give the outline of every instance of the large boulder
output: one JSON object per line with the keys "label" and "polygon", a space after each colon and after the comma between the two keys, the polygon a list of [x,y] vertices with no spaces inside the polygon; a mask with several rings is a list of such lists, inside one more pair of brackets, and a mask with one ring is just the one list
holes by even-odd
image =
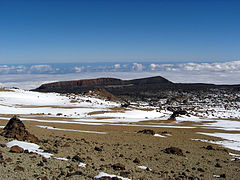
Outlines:
{"label": "large boulder", "polygon": [[170,116],[169,120],[176,120],[176,116],[177,117],[180,115],[187,115],[187,111],[183,110],[176,110],[178,111],[174,111],[172,115]]}
{"label": "large boulder", "polygon": [[33,143],[38,143],[39,141],[37,137],[31,134],[26,130],[25,126],[21,120],[16,116],[14,116],[14,117],[10,119],[6,126],[5,126],[1,135],[7,138],[13,138],[22,141],[29,141]]}

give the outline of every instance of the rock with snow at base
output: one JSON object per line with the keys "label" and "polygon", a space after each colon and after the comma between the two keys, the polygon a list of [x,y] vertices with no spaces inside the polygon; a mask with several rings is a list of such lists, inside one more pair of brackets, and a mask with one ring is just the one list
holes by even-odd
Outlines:
{"label": "rock with snow at base", "polygon": [[39,141],[37,137],[31,134],[26,130],[25,126],[21,120],[16,116],[14,116],[14,117],[10,119],[6,126],[5,126],[1,135],[7,138],[13,138],[22,141],[29,141],[33,143],[38,143]]}
{"label": "rock with snow at base", "polygon": [[16,145],[14,146],[12,146],[10,150],[10,152],[17,153],[23,153],[24,151],[24,149]]}

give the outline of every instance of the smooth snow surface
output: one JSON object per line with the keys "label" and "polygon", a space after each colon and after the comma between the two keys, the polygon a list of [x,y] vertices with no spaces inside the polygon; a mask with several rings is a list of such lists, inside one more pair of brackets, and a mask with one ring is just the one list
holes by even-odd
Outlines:
{"label": "smooth snow surface", "polygon": [[33,152],[37,154],[41,155],[46,158],[49,158],[54,155],[49,153],[44,153],[44,150],[40,149],[40,146],[36,144],[32,143],[25,142],[16,140],[12,140],[14,141],[11,141],[6,144],[7,146],[7,147],[11,148],[11,147],[16,145],[24,149],[24,150],[28,150],[29,152]]}
{"label": "smooth snow surface", "polygon": [[119,178],[123,180],[132,180],[128,178],[124,178],[120,176],[108,174],[103,172],[101,172],[96,176],[94,178],[98,179],[102,177],[111,177],[111,178],[115,177]]}
{"label": "smooth snow surface", "polygon": [[151,169],[147,167],[145,166],[138,166],[136,167],[144,170],[147,170],[147,168],[151,171]]}
{"label": "smooth snow surface", "polygon": [[64,158],[56,157],[54,158],[60,160],[64,161],[68,161],[70,159]]}
{"label": "smooth snow surface", "polygon": [[81,162],[78,166],[81,167],[86,168],[86,164]]}
{"label": "smooth snow surface", "polygon": [[210,143],[215,144],[217,144],[223,146],[227,148],[235,150],[240,151],[240,134],[224,133],[206,133],[198,132],[198,134],[200,134],[210,136],[222,138],[224,140],[216,141],[209,140],[195,139],[191,139],[194,140]]}
{"label": "smooth snow surface", "polygon": [[160,137],[164,138],[167,137],[159,134],[158,134],[154,134],[155,137]]}

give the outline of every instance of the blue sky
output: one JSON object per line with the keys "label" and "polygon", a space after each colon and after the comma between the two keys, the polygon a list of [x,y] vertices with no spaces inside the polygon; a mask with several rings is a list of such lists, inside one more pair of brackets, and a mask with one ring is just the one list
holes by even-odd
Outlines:
{"label": "blue sky", "polygon": [[46,63],[69,62],[99,62],[148,61],[161,63],[162,62],[199,62],[231,61],[240,59],[240,1],[220,0],[183,1],[151,0],[88,0],[84,1],[70,0],[0,0],[0,64],[7,63]]}

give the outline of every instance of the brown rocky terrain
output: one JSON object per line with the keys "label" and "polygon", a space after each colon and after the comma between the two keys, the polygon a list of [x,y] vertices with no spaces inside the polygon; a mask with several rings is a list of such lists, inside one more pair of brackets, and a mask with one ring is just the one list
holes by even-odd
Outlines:
{"label": "brown rocky terrain", "polygon": [[[191,138],[197,138],[204,139],[205,135],[195,134],[199,129],[150,128],[152,129],[145,129],[141,127],[113,126],[103,125],[105,126],[97,126],[66,124],[47,124],[50,126],[54,126],[58,128],[76,129],[107,132],[107,134],[91,134],[85,133],[50,130],[36,127],[36,125],[44,125],[44,123],[36,122],[26,121],[24,122],[30,133],[34,133],[39,139],[39,144],[42,149],[55,155],[49,159],[44,158],[37,154],[19,151],[14,153],[10,148],[6,147],[6,143],[13,139],[0,136],[0,173],[1,171],[0,179],[40,179],[44,180],[59,179],[92,179],[101,172],[113,174],[131,179],[203,179],[237,179],[240,175],[240,160],[231,160],[232,158],[228,152],[235,152],[219,146],[197,141],[192,141]],[[172,135],[165,138],[152,136],[156,133],[161,134],[169,134]],[[1,126],[9,122],[1,120]],[[80,162],[86,164],[86,167],[79,166]],[[57,158],[64,158],[68,159],[67,161],[56,159]],[[141,169],[137,166],[145,166],[147,169]],[[211,137],[216,141],[218,138]],[[101,179],[111,179],[106,177]]]}

